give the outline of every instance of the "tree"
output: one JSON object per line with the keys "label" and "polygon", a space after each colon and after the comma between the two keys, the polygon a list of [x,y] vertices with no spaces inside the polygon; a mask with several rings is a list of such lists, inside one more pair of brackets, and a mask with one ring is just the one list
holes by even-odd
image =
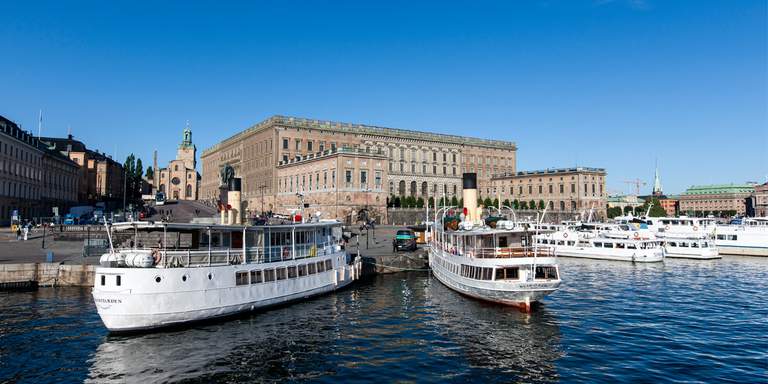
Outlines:
{"label": "tree", "polygon": [[478,206],[483,205],[483,200],[482,198],[478,196],[477,203]]}
{"label": "tree", "polygon": [[458,202],[458,207],[464,207],[464,205],[463,198],[460,198]]}
{"label": "tree", "polygon": [[526,210],[528,209],[528,205],[526,201],[521,201],[523,202],[520,202],[519,206],[521,210]]}
{"label": "tree", "polygon": [[419,208],[423,208],[424,206],[424,199],[420,197],[416,200],[416,207]]}
{"label": "tree", "polygon": [[505,199],[502,203],[502,205],[507,207],[511,207],[511,204],[509,200],[507,199]]}
{"label": "tree", "polygon": [[486,197],[483,202],[484,206],[487,207],[492,206],[493,202],[489,197]]}
{"label": "tree", "polygon": [[625,215],[630,214],[633,210],[634,209],[630,206],[625,206],[623,209],[623,211]]}
{"label": "tree", "polygon": [[545,202],[542,200],[540,200],[538,204],[538,208],[539,210],[543,210],[545,207]]}
{"label": "tree", "polygon": [[608,218],[612,218],[623,215],[622,214],[622,210],[621,207],[611,207],[607,209],[607,214]]}
{"label": "tree", "polygon": [[428,202],[429,206],[434,207],[435,205],[435,201],[434,197],[429,197]]}
{"label": "tree", "polygon": [[664,217],[667,215],[665,209],[661,205],[658,198],[652,198],[646,201],[642,208],[643,213],[648,210],[648,206],[651,205],[651,208],[649,212],[649,217]]}
{"label": "tree", "polygon": [[401,200],[399,196],[396,196],[393,201],[393,207],[400,208],[401,206]]}
{"label": "tree", "polygon": [[133,175],[132,174],[133,188],[133,201],[141,201],[141,195],[142,177],[144,173],[142,161],[140,158],[137,158]]}
{"label": "tree", "polygon": [[533,200],[532,199],[529,203],[529,209],[534,210],[536,209],[536,202]]}
{"label": "tree", "polygon": [[451,198],[451,200],[450,204],[453,206],[458,206],[459,204],[458,200],[455,195]]}
{"label": "tree", "polygon": [[520,209],[520,202],[516,199],[514,199],[512,203],[512,208],[516,209]]}
{"label": "tree", "polygon": [[499,206],[499,202],[498,198],[494,198],[492,202],[492,206],[497,207]]}
{"label": "tree", "polygon": [[146,170],[145,177],[146,179],[150,180],[154,180],[154,170],[152,166],[148,166]]}

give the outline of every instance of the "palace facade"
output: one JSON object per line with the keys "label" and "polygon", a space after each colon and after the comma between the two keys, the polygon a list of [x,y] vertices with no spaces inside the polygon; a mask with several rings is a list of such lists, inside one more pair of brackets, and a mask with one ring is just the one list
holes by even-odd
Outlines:
{"label": "palace facade", "polygon": [[[279,116],[273,116],[205,150],[201,155],[202,173],[200,188],[200,199],[214,201],[219,197],[220,170],[226,163],[234,168],[236,177],[242,178],[245,210],[253,214],[261,210],[285,213],[297,205],[296,200],[289,198],[292,176],[294,181],[303,172],[308,176],[311,172],[316,184],[318,175],[328,172],[333,173],[329,163],[329,156],[341,162],[334,168],[337,178],[349,168],[344,163],[354,154],[352,183],[348,185],[345,178],[339,190],[341,202],[348,201],[348,207],[337,211],[340,206],[327,200],[310,203],[310,209],[324,212],[325,217],[345,219],[353,210],[374,206],[377,212],[386,210],[386,195],[423,197],[460,197],[462,172],[477,172],[480,196],[491,196],[494,174],[515,172],[517,146],[512,142],[381,127]],[[381,190],[374,193],[367,190],[375,187],[377,171],[381,173]],[[360,197],[366,195],[371,197],[365,204]],[[364,173],[367,181],[361,182]],[[302,170],[305,165],[311,169]],[[284,184],[288,180],[288,190]]]}

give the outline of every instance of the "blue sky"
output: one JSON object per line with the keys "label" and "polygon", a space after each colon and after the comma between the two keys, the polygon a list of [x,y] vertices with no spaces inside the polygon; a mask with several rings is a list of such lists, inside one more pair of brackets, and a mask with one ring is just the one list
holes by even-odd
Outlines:
{"label": "blue sky", "polygon": [[487,2],[337,1],[222,3],[218,2],[2,2],[0,32],[0,113],[36,133],[38,109],[44,109],[43,135],[65,136],[68,127],[91,148],[116,154],[121,160],[132,151],[150,165],[152,149],[158,148],[162,164],[174,156],[185,122],[189,119],[199,151],[269,116],[276,114],[511,140],[518,144],[518,170],[579,165],[607,168],[609,191],[629,192],[625,179],[641,178],[651,185],[655,158],[659,161],[665,192],[679,192],[693,184],[765,181],[768,176],[768,11],[766,1],[544,0]]}

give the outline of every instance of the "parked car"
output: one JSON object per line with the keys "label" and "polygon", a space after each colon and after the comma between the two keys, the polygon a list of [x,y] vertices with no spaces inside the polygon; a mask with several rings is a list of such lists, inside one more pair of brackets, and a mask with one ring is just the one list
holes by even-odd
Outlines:
{"label": "parked car", "polygon": [[396,251],[415,251],[417,248],[416,236],[413,230],[407,229],[402,229],[397,231],[394,240],[393,238],[394,247]]}

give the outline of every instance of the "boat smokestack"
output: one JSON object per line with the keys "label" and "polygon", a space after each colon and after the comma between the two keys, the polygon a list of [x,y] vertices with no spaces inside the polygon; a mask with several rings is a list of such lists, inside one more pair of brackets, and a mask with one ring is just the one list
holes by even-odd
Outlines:
{"label": "boat smokestack", "polygon": [[240,178],[233,178],[229,180],[228,185],[227,201],[229,208],[229,225],[242,224],[242,211],[241,188],[242,183]]}
{"label": "boat smokestack", "polygon": [[480,220],[477,211],[477,177],[476,173],[463,173],[462,182],[462,194],[465,213],[465,220],[474,223]]}

